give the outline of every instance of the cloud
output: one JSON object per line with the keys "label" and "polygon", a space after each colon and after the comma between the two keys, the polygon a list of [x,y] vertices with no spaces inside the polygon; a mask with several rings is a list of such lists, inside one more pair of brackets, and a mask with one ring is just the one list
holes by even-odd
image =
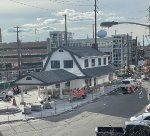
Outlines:
{"label": "cloud", "polygon": [[35,28],[39,27],[39,24],[34,24],[30,23],[32,24],[23,24],[22,27],[27,28]]}
{"label": "cloud", "polygon": [[85,20],[83,21],[90,20],[94,20],[94,12],[78,12],[74,10],[70,9],[66,9],[64,10],[63,10],[59,12],[57,12],[57,16],[62,16],[66,14],[67,18],[67,21],[72,21],[70,22],[77,21],[81,21]]}
{"label": "cloud", "polygon": [[47,31],[51,31],[56,29],[55,28],[47,26],[48,27],[43,27],[39,30]]}
{"label": "cloud", "polygon": [[14,28],[8,28],[7,31],[8,33],[12,33],[16,32],[16,29]]}
{"label": "cloud", "polygon": [[23,33],[29,32],[33,32],[35,30],[31,29],[21,29],[21,32],[25,32]]}
{"label": "cloud", "polygon": [[51,24],[61,24],[63,22],[61,20],[55,19],[48,19],[44,20],[41,24],[41,26],[45,26]]}
{"label": "cloud", "polygon": [[58,19],[47,19],[37,18],[37,19],[39,22],[27,24],[23,24],[22,27],[27,28],[41,28],[45,27],[45,28],[52,24],[62,24],[63,21]]}

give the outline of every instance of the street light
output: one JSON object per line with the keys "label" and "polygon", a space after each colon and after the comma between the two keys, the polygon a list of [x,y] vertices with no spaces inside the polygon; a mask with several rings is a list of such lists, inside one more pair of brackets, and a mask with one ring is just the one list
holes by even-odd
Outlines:
{"label": "street light", "polygon": [[150,25],[143,24],[139,23],[131,22],[120,22],[113,21],[109,22],[102,22],[100,25],[100,26],[105,27],[112,27],[113,25],[124,24],[133,24],[147,27],[150,29]]}

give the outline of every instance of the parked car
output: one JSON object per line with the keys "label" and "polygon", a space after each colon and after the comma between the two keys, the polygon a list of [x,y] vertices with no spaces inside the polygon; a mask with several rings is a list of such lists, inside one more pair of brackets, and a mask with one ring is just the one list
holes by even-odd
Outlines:
{"label": "parked car", "polygon": [[142,120],[144,121],[126,121],[125,124],[126,128],[125,126],[125,136],[150,136],[150,121]]}
{"label": "parked car", "polygon": [[144,113],[138,116],[134,116],[130,118],[130,121],[138,121],[149,120],[150,122],[150,113]]}

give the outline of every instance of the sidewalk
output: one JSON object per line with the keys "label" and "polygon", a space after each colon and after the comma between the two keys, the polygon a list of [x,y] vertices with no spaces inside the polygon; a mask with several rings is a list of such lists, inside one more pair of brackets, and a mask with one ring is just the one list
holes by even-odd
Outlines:
{"label": "sidewalk", "polygon": [[[53,108],[51,109],[43,109],[43,110],[38,112],[32,111],[32,114],[30,114],[26,115],[22,114],[24,107],[23,105],[20,105],[20,99],[21,101],[20,95],[16,95],[15,97],[17,105],[16,107],[12,106],[12,102],[0,102],[0,109],[5,108],[17,108],[22,111],[14,114],[13,109],[11,113],[12,114],[1,114],[0,112],[0,123],[6,123],[12,121],[26,120],[30,119],[43,118],[51,116],[55,116],[65,112],[72,111],[77,108],[84,105],[85,104],[92,102],[97,99],[98,99],[102,96],[105,95],[119,87],[121,86],[117,84],[115,85],[105,87],[103,92],[97,92],[89,94],[86,95],[88,96],[84,99],[82,99],[70,102],[68,99],[62,99],[64,100],[57,99],[54,101]],[[37,98],[37,90],[33,90],[33,91],[28,92],[28,94],[24,94],[24,101],[28,103],[36,103],[38,102]]]}

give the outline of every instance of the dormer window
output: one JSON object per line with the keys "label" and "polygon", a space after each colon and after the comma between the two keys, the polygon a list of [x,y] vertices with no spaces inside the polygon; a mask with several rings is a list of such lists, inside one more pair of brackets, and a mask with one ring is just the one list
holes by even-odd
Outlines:
{"label": "dormer window", "polygon": [[101,58],[98,58],[98,65],[101,66]]}
{"label": "dormer window", "polygon": [[103,62],[105,66],[106,64],[106,58],[103,58]]}
{"label": "dormer window", "polygon": [[88,59],[85,59],[84,62],[84,67],[89,67],[89,64]]}
{"label": "dormer window", "polygon": [[59,52],[63,52],[63,49],[60,49]]}
{"label": "dormer window", "polygon": [[92,59],[91,62],[91,66],[95,66],[95,59]]}
{"label": "dormer window", "polygon": [[26,80],[32,80],[32,79],[29,75],[28,77],[27,75]]}

